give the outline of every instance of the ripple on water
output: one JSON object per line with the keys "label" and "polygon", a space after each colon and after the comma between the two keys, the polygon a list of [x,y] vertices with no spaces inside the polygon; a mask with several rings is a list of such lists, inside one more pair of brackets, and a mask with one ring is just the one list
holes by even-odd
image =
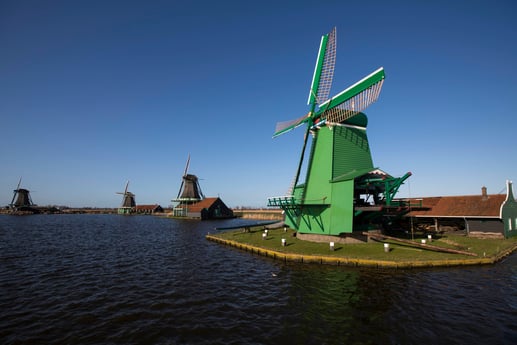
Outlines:
{"label": "ripple on water", "polygon": [[383,270],[287,264],[206,241],[204,235],[214,227],[214,222],[187,222],[151,217],[126,217],[110,215],[56,215],[27,217],[0,217],[0,339],[7,344],[28,343],[89,343],[242,344],[277,344],[292,343],[315,344],[385,344],[443,343],[444,339],[450,344],[478,343],[508,344],[517,342],[515,319],[517,311],[517,256],[512,256],[500,265],[465,269]]}

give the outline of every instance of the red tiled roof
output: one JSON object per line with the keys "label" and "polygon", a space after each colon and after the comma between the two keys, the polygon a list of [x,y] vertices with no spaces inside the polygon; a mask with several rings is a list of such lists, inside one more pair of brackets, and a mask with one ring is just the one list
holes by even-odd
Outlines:
{"label": "red tiled roof", "polygon": [[190,212],[200,212],[205,208],[207,209],[211,207],[219,198],[217,197],[208,197],[194,204],[188,206],[189,213]]}
{"label": "red tiled roof", "polygon": [[410,212],[409,216],[434,217],[495,217],[499,218],[501,206],[506,199],[506,195],[500,194],[481,196],[483,195],[456,196],[432,197],[422,199],[423,207],[429,209],[423,210],[414,210]]}

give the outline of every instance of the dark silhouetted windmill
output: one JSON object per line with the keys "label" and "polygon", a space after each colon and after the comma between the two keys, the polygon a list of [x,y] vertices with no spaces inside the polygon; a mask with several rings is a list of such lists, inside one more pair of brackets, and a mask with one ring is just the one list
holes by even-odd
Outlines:
{"label": "dark silhouetted windmill", "polygon": [[30,210],[34,205],[30,196],[30,192],[26,189],[20,188],[22,178],[20,177],[18,184],[16,188],[13,192],[14,192],[12,200],[9,206],[11,211],[17,211]]}
{"label": "dark silhouetted windmill", "polygon": [[129,214],[134,212],[136,205],[135,198],[135,194],[132,193],[128,191],[129,179],[126,184],[124,192],[117,192],[117,194],[119,194],[123,195],[122,203],[120,207],[118,209],[118,213],[121,214]]}
{"label": "dark silhouetted windmill", "polygon": [[178,194],[176,199],[172,200],[174,202],[178,202],[178,205],[174,207],[173,214],[175,216],[186,216],[188,212],[188,205],[199,202],[205,198],[201,190],[198,177],[196,175],[190,174],[188,172],[190,161],[190,154],[189,154],[182,179]]}

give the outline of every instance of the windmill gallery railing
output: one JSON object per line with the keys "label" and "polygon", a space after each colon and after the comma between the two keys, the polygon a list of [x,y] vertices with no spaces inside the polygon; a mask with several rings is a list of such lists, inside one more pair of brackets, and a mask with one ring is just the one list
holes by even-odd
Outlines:
{"label": "windmill gallery railing", "polygon": [[303,202],[299,200],[293,196],[278,196],[276,197],[272,197],[268,198],[268,207],[279,207],[285,209],[294,209],[299,208],[305,205],[326,205],[326,198],[323,198],[315,200],[306,200]]}

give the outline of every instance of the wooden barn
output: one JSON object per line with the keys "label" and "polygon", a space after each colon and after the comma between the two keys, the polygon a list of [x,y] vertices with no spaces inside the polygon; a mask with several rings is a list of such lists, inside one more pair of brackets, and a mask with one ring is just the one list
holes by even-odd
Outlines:
{"label": "wooden barn", "polygon": [[507,194],[487,194],[487,187],[482,187],[481,194],[477,195],[432,197],[419,199],[422,206],[408,213],[405,217],[411,217],[415,224],[420,225],[428,224],[430,228],[439,232],[452,229],[465,230],[468,236],[489,236],[505,238],[517,236],[517,204],[514,198],[512,188],[512,183],[507,181]]}
{"label": "wooden barn", "polygon": [[136,209],[136,213],[141,214],[147,214],[162,213],[164,212],[163,208],[159,205],[157,204],[153,204],[155,205],[137,205],[135,209]]}
{"label": "wooden barn", "polygon": [[177,206],[175,209],[179,207],[183,208],[182,212],[178,212],[178,214],[182,214],[189,218],[195,218],[203,220],[212,219],[216,219],[231,218],[234,216],[232,210],[228,208],[220,198],[216,197],[207,197],[197,202],[192,204]]}

